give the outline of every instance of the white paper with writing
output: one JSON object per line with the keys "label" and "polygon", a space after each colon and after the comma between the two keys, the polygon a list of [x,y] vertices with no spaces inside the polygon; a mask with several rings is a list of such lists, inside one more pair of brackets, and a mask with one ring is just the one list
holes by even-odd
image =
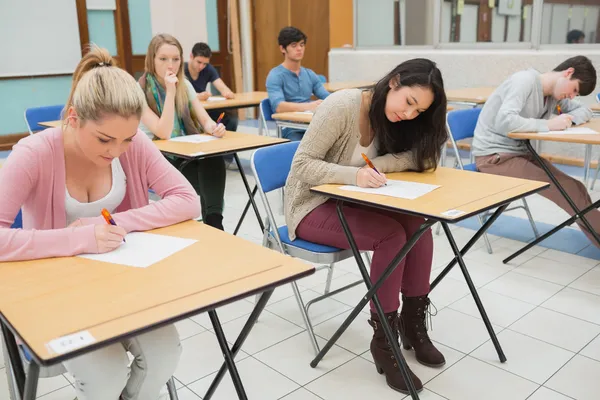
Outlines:
{"label": "white paper with writing", "polygon": [[93,343],[97,340],[87,331],[82,331],[73,334],[54,339],[47,343],[47,347],[55,354],[63,354],[85,346]]}
{"label": "white paper with writing", "polygon": [[340,187],[340,189],[344,190],[381,195],[393,197],[414,200],[440,187],[439,185],[434,185],[414,182],[394,180],[387,180],[387,186],[383,186],[378,188],[365,188],[349,185]]}
{"label": "white paper with writing", "polygon": [[214,136],[203,134],[196,134],[192,135],[189,135],[179,136],[168,140],[171,141],[176,142],[197,143],[210,142],[208,141],[218,140],[218,138]]}

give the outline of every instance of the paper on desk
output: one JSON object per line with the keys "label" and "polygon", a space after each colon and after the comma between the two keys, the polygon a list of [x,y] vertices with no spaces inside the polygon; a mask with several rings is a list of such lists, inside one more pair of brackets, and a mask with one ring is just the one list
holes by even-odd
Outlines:
{"label": "paper on desk", "polygon": [[378,188],[365,188],[349,185],[340,187],[340,189],[345,190],[365,193],[382,195],[399,198],[414,200],[440,187],[439,185],[423,184],[424,183],[394,180],[387,180],[387,186],[383,186]]}
{"label": "paper on desk", "polygon": [[171,141],[179,142],[194,143],[200,143],[207,142],[218,139],[217,137],[205,134],[196,134],[192,135],[189,135],[179,136],[168,140]]}
{"label": "paper on desk", "polygon": [[226,99],[225,97],[219,96],[212,96],[208,98],[207,101],[225,101]]}
{"label": "paper on desk", "polygon": [[538,134],[552,135],[550,134],[565,135],[585,135],[598,134],[598,132],[586,127],[573,127],[567,129],[563,131],[557,131],[541,132]]}
{"label": "paper on desk", "polygon": [[134,232],[126,235],[126,242],[112,252],[100,254],[84,254],[78,256],[80,257],[109,263],[141,268],[146,268],[180,251],[196,242],[196,240],[139,232]]}

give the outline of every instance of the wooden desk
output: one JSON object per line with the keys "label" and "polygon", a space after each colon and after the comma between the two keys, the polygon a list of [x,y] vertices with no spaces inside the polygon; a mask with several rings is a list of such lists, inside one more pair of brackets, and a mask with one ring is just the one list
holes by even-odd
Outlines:
{"label": "wooden desk", "polygon": [[264,224],[254,199],[257,189],[256,184],[254,189],[250,189],[243,167],[236,152],[251,150],[281,143],[288,142],[288,139],[274,138],[267,136],[248,134],[237,132],[227,131],[224,137],[204,143],[190,143],[167,140],[158,140],[154,142],[160,151],[165,154],[175,156],[186,160],[178,166],[181,172],[187,165],[187,164],[195,159],[200,159],[233,153],[241,177],[249,197],[249,200],[244,209],[233,234],[236,235],[239,230],[247,212],[250,206],[252,206],[262,233],[264,230]]}
{"label": "wooden desk", "polygon": [[475,107],[479,105],[484,104],[491,95],[496,88],[494,87],[481,87],[477,88],[466,88],[460,89],[446,90],[447,99],[449,103],[463,104],[468,105]]}
{"label": "wooden desk", "polygon": [[595,103],[590,106],[590,108],[594,114],[600,114],[600,103]]}
{"label": "wooden desk", "polygon": [[362,88],[367,88],[372,86],[376,84],[376,81],[347,81],[343,82],[327,82],[323,84],[324,88],[329,92],[333,92],[345,89]]}
{"label": "wooden desk", "polygon": [[51,128],[60,127],[62,123],[62,121],[60,120],[57,120],[53,121],[39,122],[38,125]]}
{"label": "wooden desk", "polygon": [[[425,173],[405,172],[387,174],[388,179],[392,179],[440,185],[441,187],[415,200],[410,200],[378,195],[368,194],[340,189],[340,185],[323,185],[312,188],[311,191],[336,199],[338,216],[363,277],[368,277],[369,273],[364,263],[344,214],[344,203],[353,203],[423,217],[425,222],[407,241],[385,270],[377,282],[367,283],[369,290],[332,338],[312,362],[311,366],[316,366],[341,333],[349,326],[369,300],[373,300],[383,325],[388,323],[375,292],[420,238],[435,222],[441,222],[455,257],[431,284],[432,291],[458,262],[501,362],[505,362],[506,358],[497,338],[464,262],[463,257],[512,201],[519,199],[548,187],[546,183],[440,167],[436,171]],[[448,224],[465,219],[496,207],[499,207],[462,249],[458,248]],[[384,325],[383,329],[401,368],[406,368],[406,363],[401,354],[391,328]],[[417,399],[418,395],[413,391],[412,398]]]}
{"label": "wooden desk", "polygon": [[268,98],[267,92],[260,92],[252,92],[236,93],[234,99],[229,99],[217,101],[202,101],[201,103],[203,107],[207,110],[224,109],[233,109],[249,107],[255,107],[259,105],[262,100]]}
{"label": "wooden desk", "polygon": [[[51,365],[106,346],[234,301],[253,294],[272,290],[276,287],[314,272],[313,266],[194,221],[183,223],[155,230],[150,233],[195,239],[196,243],[145,269],[135,268],[76,257],[0,263],[0,318],[26,345],[38,365]],[[51,340],[86,330],[95,338],[93,343],[62,354],[54,354],[47,345]]]}

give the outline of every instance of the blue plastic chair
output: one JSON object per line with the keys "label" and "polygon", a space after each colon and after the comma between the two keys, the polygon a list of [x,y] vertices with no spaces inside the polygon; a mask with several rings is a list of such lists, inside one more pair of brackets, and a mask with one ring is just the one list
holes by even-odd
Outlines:
{"label": "blue plastic chair", "polygon": [[310,305],[362,283],[362,279],[330,292],[334,263],[353,257],[352,251],[314,243],[298,238],[292,241],[289,237],[287,225],[277,226],[267,195],[273,191],[284,187],[290,170],[293,158],[300,142],[289,142],[256,150],[251,159],[251,165],[256,181],[258,192],[264,205],[267,214],[263,239],[263,246],[279,251],[284,254],[304,260],[318,265],[317,270],[328,269],[328,274],[324,294],[313,299],[304,305],[304,303],[296,282],[291,283],[298,305],[307,328],[312,345],[316,354],[320,351],[308,313]]}
{"label": "blue plastic chair", "polygon": [[52,106],[48,106],[29,108],[25,110],[24,117],[26,123],[30,134],[33,134],[33,132],[43,130],[48,128],[38,124],[41,122],[61,120],[61,115],[64,105],[54,105]]}
{"label": "blue plastic chair", "polygon": [[327,82],[327,78],[323,75],[317,75],[319,79],[322,82],[320,83],[325,83]]}
{"label": "blue plastic chair", "polygon": [[[597,163],[598,165],[594,174],[593,180],[592,181],[590,185],[590,190],[593,190],[600,171],[600,156]],[[600,103],[600,92],[595,96],[598,103]],[[594,115],[598,116],[598,112],[594,112]]]}
{"label": "blue plastic chair", "polygon": [[12,228],[14,229],[18,229],[22,228],[22,212],[20,209],[11,227]]}
{"label": "blue plastic chair", "polygon": [[600,102],[600,91],[598,94],[597,92],[596,99],[599,104]]}
{"label": "blue plastic chair", "polygon": [[[474,133],[478,118],[481,112],[482,108],[474,108],[468,109],[454,110],[447,113],[447,129],[450,135],[450,139],[456,158],[455,165],[464,170],[478,172],[472,153],[470,154],[469,163],[464,165],[458,148],[457,141],[474,137]],[[506,211],[521,208],[525,210],[535,235],[537,238],[539,234],[526,200],[522,198],[523,205],[510,208]],[[488,253],[492,254],[492,248],[486,233],[484,239]],[[480,223],[483,224],[483,221],[487,214],[483,214],[478,216]],[[439,233],[439,226],[436,231]]]}
{"label": "blue plastic chair", "polygon": [[268,135],[269,129],[268,121],[274,121],[272,117],[273,112],[269,98],[262,100],[259,106],[260,113],[259,118],[259,135],[263,135],[266,131]]}

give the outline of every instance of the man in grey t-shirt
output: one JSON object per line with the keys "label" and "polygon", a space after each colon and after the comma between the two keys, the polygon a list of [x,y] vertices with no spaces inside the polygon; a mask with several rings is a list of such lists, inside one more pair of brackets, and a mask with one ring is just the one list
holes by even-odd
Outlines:
{"label": "man in grey t-shirt", "polygon": [[[551,183],[549,178],[527,149],[522,141],[509,138],[508,132],[541,132],[563,130],[589,121],[592,116],[591,110],[573,99],[578,95],[587,96],[595,89],[597,77],[595,69],[590,60],[583,56],[576,56],[566,60],[550,72],[540,73],[532,69],[515,73],[499,86],[490,97],[482,109],[475,131],[472,148],[478,170],[487,173],[541,181]],[[579,209],[584,209],[592,203],[586,188],[581,182],[561,172],[548,161],[544,161]],[[539,193],[552,201],[572,216],[573,210],[555,186],[551,184],[550,188]],[[594,210],[585,215],[595,231],[600,232],[600,211]],[[588,237],[597,245],[591,234],[580,225]]]}

